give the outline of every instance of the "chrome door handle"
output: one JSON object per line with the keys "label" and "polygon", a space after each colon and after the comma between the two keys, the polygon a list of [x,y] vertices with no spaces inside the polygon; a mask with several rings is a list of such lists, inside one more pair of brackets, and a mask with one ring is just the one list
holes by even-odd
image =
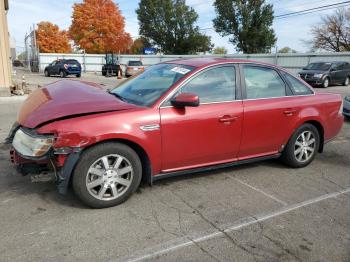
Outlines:
{"label": "chrome door handle", "polygon": [[298,110],[292,109],[288,109],[283,112],[286,116],[290,116],[294,115],[297,111]]}
{"label": "chrome door handle", "polygon": [[219,117],[219,122],[223,123],[228,122],[232,122],[238,119],[238,116],[233,116],[225,115],[226,116],[222,116],[220,119]]}

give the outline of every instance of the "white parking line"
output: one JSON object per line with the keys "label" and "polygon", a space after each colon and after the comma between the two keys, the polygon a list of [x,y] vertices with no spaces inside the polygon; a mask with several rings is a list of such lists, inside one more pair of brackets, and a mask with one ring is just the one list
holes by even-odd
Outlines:
{"label": "white parking line", "polygon": [[[290,205],[284,207],[279,210],[265,214],[261,214],[254,217],[247,217],[244,222],[233,224],[232,226],[228,227],[222,231],[218,231],[213,233],[204,235],[200,237],[194,238],[185,237],[174,240],[171,244],[166,244],[159,247],[153,248],[146,250],[144,254],[123,259],[122,261],[135,262],[153,258],[157,256],[161,255],[189,246],[214,238],[239,229],[265,221],[304,207],[306,207],[319,202],[338,197],[339,196],[350,192],[350,188],[348,188],[343,190],[332,193],[327,194],[308,200],[295,204]],[[173,243],[178,242],[177,245]]]}
{"label": "white parking line", "polygon": [[250,188],[270,198],[276,201],[285,206],[289,205],[288,204],[288,203],[277,198],[272,195],[269,194],[260,189],[253,186],[237,178],[233,177],[229,175],[228,175],[230,178]]}

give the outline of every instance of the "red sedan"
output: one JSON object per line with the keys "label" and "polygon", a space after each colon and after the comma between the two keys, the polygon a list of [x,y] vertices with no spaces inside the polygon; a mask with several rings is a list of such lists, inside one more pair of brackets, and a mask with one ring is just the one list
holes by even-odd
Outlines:
{"label": "red sedan", "polygon": [[307,166],[324,147],[325,143],[337,135],[343,124],[341,96],[336,94],[316,93],[304,82],[276,66],[249,61],[207,58],[172,61],[154,65],[141,74],[129,79],[116,88],[107,92],[97,85],[85,82],[64,80],[56,82],[36,91],[24,102],[17,121],[7,141],[12,144],[11,159],[25,173],[54,174],[60,192],[65,193],[70,183],[78,197],[89,206],[99,208],[117,205],[126,200],[138,187],[142,180],[151,183],[161,178],[279,157],[288,166],[298,168]]}

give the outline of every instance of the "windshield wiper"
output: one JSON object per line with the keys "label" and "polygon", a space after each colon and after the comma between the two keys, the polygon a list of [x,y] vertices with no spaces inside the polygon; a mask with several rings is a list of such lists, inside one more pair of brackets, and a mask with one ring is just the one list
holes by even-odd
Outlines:
{"label": "windshield wiper", "polygon": [[107,92],[112,95],[113,95],[122,101],[127,102],[128,102],[125,98],[120,95],[116,93],[114,93],[109,90]]}

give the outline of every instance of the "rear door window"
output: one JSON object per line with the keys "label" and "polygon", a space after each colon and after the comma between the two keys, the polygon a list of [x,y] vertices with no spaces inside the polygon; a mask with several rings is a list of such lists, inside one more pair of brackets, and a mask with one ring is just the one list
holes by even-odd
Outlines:
{"label": "rear door window", "polygon": [[244,76],[246,91],[246,98],[250,99],[273,98],[286,96],[286,87],[284,82],[276,70],[267,67],[250,65],[243,66],[244,70]]}

